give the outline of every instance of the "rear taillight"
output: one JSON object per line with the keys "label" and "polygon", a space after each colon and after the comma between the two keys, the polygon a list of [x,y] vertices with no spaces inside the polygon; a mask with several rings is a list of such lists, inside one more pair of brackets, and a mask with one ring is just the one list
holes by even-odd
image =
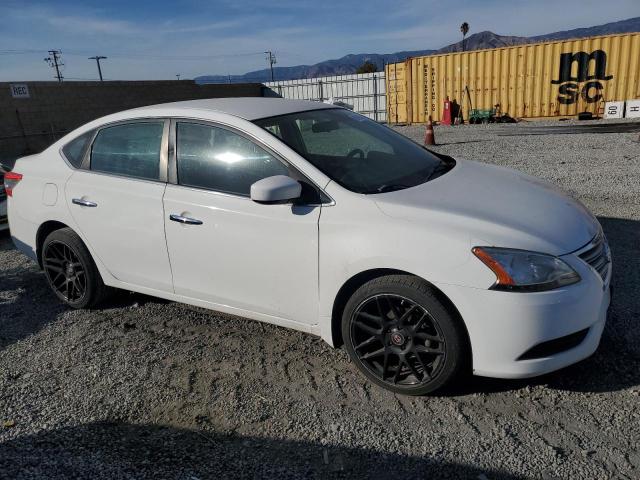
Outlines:
{"label": "rear taillight", "polygon": [[7,196],[11,197],[14,189],[19,182],[23,177],[23,175],[15,172],[7,172],[4,176],[4,185]]}

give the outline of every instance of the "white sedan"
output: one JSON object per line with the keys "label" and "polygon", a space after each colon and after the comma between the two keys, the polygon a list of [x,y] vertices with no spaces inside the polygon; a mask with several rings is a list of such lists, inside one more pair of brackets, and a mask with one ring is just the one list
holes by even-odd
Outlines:
{"label": "white sedan", "polygon": [[478,375],[507,378],[529,377],[558,369],[590,356],[599,344],[610,300],[611,261],[608,245],[597,220],[579,203],[543,181],[512,170],[454,158],[429,151],[392,130],[351,111],[322,103],[266,98],[237,98],[181,102],[140,108],[104,117],[77,129],[41,153],[20,159],[6,176],[11,234],[18,249],[40,263],[55,294],[72,308],[94,307],[115,287],[234,314],[319,335],[331,345],[345,347],[355,364],[371,381],[400,394],[423,394],[436,390],[468,368]]}

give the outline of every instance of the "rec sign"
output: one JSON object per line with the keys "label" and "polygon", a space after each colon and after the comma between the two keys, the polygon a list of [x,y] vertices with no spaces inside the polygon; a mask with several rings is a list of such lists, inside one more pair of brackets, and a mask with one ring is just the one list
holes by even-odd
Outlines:
{"label": "rec sign", "polygon": [[24,84],[10,84],[10,88],[12,97],[15,98],[30,98],[29,89],[28,90],[28,85]]}

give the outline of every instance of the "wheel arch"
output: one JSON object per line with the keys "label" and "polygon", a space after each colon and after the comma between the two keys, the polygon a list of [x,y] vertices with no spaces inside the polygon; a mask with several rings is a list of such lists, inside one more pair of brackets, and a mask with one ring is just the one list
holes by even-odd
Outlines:
{"label": "wheel arch", "polygon": [[57,230],[70,227],[64,223],[60,221],[54,220],[49,220],[41,224],[38,229],[36,235],[36,252],[38,264],[42,269],[42,249],[44,242],[48,235]]}
{"label": "wheel arch", "polygon": [[465,340],[468,348],[469,358],[472,358],[471,343],[469,333],[463,318],[459,311],[452,301],[439,289],[429,281],[417,275],[403,270],[386,268],[379,268],[375,269],[369,269],[355,274],[344,283],[339,290],[334,300],[331,318],[331,334],[332,342],[334,347],[340,347],[343,343],[341,323],[342,323],[342,314],[349,299],[357,289],[369,281],[381,277],[391,275],[410,275],[426,282],[437,298],[454,317],[459,321],[465,335]]}

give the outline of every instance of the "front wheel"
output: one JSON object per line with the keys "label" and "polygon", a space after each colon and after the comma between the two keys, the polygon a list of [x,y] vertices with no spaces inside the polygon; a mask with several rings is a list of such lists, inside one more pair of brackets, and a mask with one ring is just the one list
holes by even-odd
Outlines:
{"label": "front wheel", "polygon": [[77,234],[71,228],[63,228],[53,232],[46,237],[42,249],[42,264],[48,283],[58,298],[71,307],[79,309],[95,306],[104,300],[108,295],[110,290],[104,284],[97,268],[87,248]]}
{"label": "front wheel", "polygon": [[353,362],[373,382],[393,392],[411,395],[423,395],[439,389],[459,374],[464,366],[468,350],[466,339],[460,320],[449,312],[436,296],[427,282],[411,275],[390,275],[369,281],[357,290],[346,304],[342,320],[342,332],[346,348]]}

